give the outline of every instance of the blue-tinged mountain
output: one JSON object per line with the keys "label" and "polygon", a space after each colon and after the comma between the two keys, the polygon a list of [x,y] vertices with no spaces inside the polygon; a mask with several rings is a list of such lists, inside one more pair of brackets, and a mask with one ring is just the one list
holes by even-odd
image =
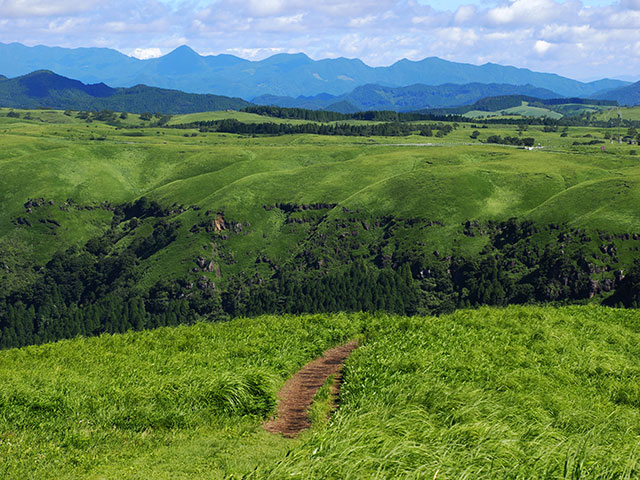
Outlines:
{"label": "blue-tinged mountain", "polygon": [[600,93],[593,96],[593,98],[600,99],[615,100],[621,105],[625,105],[629,106],[640,105],[640,81],[630,85]]}
{"label": "blue-tinged mountain", "polygon": [[526,69],[491,64],[475,65],[451,62],[434,57],[418,61],[401,60],[388,67],[371,67],[357,59],[338,58],[315,61],[303,54],[279,54],[260,61],[250,61],[229,55],[201,56],[188,47],[183,46],[160,58],[144,60],[129,57],[114,50],[99,48],[66,49],[57,47],[27,47],[18,43],[0,44],[0,73],[12,77],[25,74],[38,69],[48,69],[70,78],[75,78],[85,83],[105,83],[111,85],[131,86],[143,84],[195,93],[212,93],[249,99],[263,95],[290,96],[313,96],[323,93],[338,96],[348,93],[360,86],[374,84],[390,87],[400,87],[417,84],[431,85],[481,83],[492,84],[530,85],[552,91],[563,96],[582,97],[625,86],[628,82],[607,80],[585,83],[553,74],[533,72]]}
{"label": "blue-tinged mountain", "polygon": [[528,85],[489,84],[472,83],[463,85],[449,84],[436,86],[422,85],[414,85],[406,87],[388,87],[377,85],[367,85],[358,87],[348,94],[337,96],[323,94],[311,97],[281,97],[266,95],[254,98],[253,103],[261,105],[272,105],[291,108],[320,109],[335,111],[341,113],[352,113],[357,111],[376,110],[389,110],[404,112],[426,109],[458,107],[471,104],[483,98],[490,97],[512,95],[519,95],[547,99],[561,97],[558,93],[545,89]]}
{"label": "blue-tinged mountain", "polygon": [[241,109],[252,104],[241,99],[207,94],[190,94],[178,91],[138,85],[131,88],[112,88],[103,83],[87,84],[58,75],[50,71],[39,70],[26,75],[10,79],[4,78],[0,79],[0,106],[14,108],[33,108],[42,107],[60,109],[85,110],[104,110],[125,111],[134,113],[157,112],[168,114],[180,114],[214,110]]}
{"label": "blue-tinged mountain", "polygon": [[115,50],[104,48],[81,48],[71,49],[59,47],[38,46],[28,47],[19,43],[4,44],[0,43],[0,73],[8,77],[15,77],[39,70],[51,70],[70,78],[75,78],[87,83],[96,83],[103,82],[116,85],[125,85],[120,83],[111,81],[117,69],[131,70],[137,67],[139,60],[129,57]]}

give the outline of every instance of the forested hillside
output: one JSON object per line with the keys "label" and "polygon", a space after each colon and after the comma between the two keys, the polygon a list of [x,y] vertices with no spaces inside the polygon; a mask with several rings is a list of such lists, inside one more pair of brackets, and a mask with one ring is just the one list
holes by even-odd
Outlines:
{"label": "forested hillside", "polygon": [[4,107],[19,108],[39,108],[85,110],[92,111],[106,109],[121,112],[131,112],[140,114],[145,112],[171,114],[180,114],[213,110],[233,109],[238,110],[246,107],[251,104],[239,98],[232,98],[216,95],[190,94],[175,90],[162,89],[139,85],[129,88],[112,88],[102,83],[90,85],[58,75],[50,71],[37,71],[26,75],[10,79],[0,79],[0,105]]}
{"label": "forested hillside", "polygon": [[631,85],[623,86],[616,89],[610,90],[596,95],[595,98],[605,98],[615,100],[622,105],[633,106],[640,105],[640,81]]}
{"label": "forested hillside", "polygon": [[483,98],[489,97],[511,95],[520,95],[547,99],[562,96],[552,91],[528,85],[524,85],[467,83],[467,84],[424,85],[420,84],[398,87],[390,87],[378,85],[366,85],[358,87],[349,93],[338,96],[323,94],[311,97],[280,97],[272,95],[265,95],[256,97],[251,100],[258,105],[272,105],[291,108],[318,109],[343,112],[346,106],[350,106],[352,111],[364,111],[387,110],[405,112],[433,108],[441,108],[454,107],[471,104]]}

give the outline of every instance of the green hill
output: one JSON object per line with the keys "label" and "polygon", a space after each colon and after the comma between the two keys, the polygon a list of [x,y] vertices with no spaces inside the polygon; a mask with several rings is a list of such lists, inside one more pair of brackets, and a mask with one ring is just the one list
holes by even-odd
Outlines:
{"label": "green hill", "polygon": [[[383,315],[333,315],[265,317],[92,338],[0,352],[0,468],[3,478],[158,478],[260,478],[444,478],[636,478],[640,459],[636,446],[640,412],[637,360],[640,342],[637,312],[593,307],[548,308],[512,307],[504,309],[467,310],[440,317],[412,318]],[[313,428],[295,440],[269,435],[259,426],[275,409],[276,391],[294,371],[328,347],[359,337],[360,347],[347,361],[338,410],[328,422],[317,416]]]}
{"label": "green hill", "polygon": [[232,109],[237,110],[247,107],[250,103],[238,98],[231,98],[217,95],[189,94],[175,90],[169,90],[139,85],[129,88],[112,88],[102,83],[90,85],[58,75],[52,72],[41,70],[14,79],[0,78],[0,106],[15,108],[43,108],[85,110],[111,110],[137,113],[152,112],[161,112],[167,114],[181,114],[214,110]]}
{"label": "green hill", "polygon": [[597,117],[599,120],[606,121],[613,125],[618,125],[618,113],[620,113],[620,118],[622,122],[626,121],[640,121],[640,107],[623,107],[619,108],[611,108],[603,111],[598,114]]}
{"label": "green hill", "polygon": [[418,110],[414,113],[444,115],[462,115],[472,118],[476,118],[496,116],[515,116],[539,118],[544,117],[551,119],[559,119],[565,116],[577,116],[584,113],[600,113],[618,105],[615,100],[605,100],[574,98],[558,98],[544,97],[538,98],[527,95],[499,95],[482,98],[474,103],[453,108],[443,108]]}

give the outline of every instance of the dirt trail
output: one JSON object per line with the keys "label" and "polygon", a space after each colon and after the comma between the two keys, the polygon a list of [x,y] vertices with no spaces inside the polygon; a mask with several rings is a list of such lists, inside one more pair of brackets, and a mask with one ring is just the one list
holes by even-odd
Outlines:
{"label": "dirt trail", "polygon": [[[277,417],[264,423],[264,428],[271,433],[278,433],[288,437],[293,437],[311,426],[308,411],[318,390],[322,387],[328,377],[335,374],[339,374],[346,359],[357,346],[356,340],[343,345],[339,346],[326,351],[323,356],[305,365],[292,377],[287,381],[278,394],[279,403]],[[333,385],[339,385],[339,377]]]}

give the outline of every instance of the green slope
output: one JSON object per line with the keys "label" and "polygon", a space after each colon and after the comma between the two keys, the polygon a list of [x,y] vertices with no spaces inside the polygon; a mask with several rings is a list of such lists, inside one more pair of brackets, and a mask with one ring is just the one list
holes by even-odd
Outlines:
{"label": "green slope", "polygon": [[287,444],[260,431],[259,424],[274,408],[276,391],[291,374],[330,347],[347,340],[357,332],[358,318],[316,317],[265,317],[218,325],[207,324],[135,334],[68,341],[36,348],[0,352],[0,376],[3,386],[0,397],[0,473],[3,478],[113,478],[123,476],[165,478],[222,478],[225,473],[247,472],[261,460],[284,455]]}
{"label": "green slope", "polygon": [[585,308],[560,309],[512,308],[505,310],[462,311],[444,318],[383,321],[368,329],[367,339],[347,364],[341,408],[329,427],[313,436],[280,463],[255,474],[252,478],[440,478],[444,479],[543,478],[634,478],[638,473],[639,456],[636,447],[638,411],[637,367],[638,349],[638,313]]}
{"label": "green slope", "polygon": [[430,113],[444,115],[448,114],[457,115],[463,115],[469,118],[477,118],[503,116],[519,116],[524,117],[558,119],[565,117],[576,116],[585,113],[592,113],[597,114],[615,107],[617,102],[609,100],[597,100],[577,98],[551,98],[543,97],[539,98],[523,95],[504,95],[483,98],[472,104],[452,108],[430,109],[421,110],[416,113]]}
{"label": "green slope", "polygon": [[[551,308],[513,307],[506,309],[467,310],[441,317],[412,318],[382,315],[333,315],[266,317],[77,340],[0,352],[0,471],[6,479],[31,478],[215,478],[445,478],[636,478],[638,471],[637,435],[640,404],[637,384],[640,337],[637,312],[591,307]],[[361,346],[347,361],[339,410],[329,422],[317,421],[313,429],[294,441],[262,432],[260,423],[274,411],[275,393],[289,375],[325,349],[350,338],[359,338]]]}

